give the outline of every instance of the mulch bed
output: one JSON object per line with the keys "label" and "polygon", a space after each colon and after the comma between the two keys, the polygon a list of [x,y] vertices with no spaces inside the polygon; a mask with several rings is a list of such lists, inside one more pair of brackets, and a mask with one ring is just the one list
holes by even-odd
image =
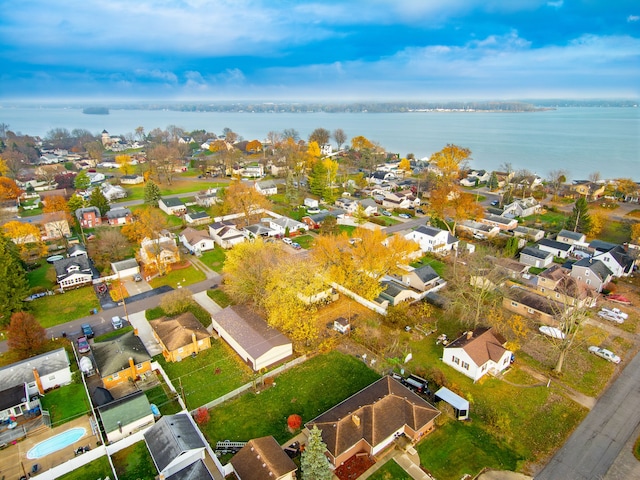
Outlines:
{"label": "mulch bed", "polygon": [[346,461],[333,472],[341,480],[354,480],[361,476],[368,469],[375,464],[375,459],[369,455],[359,455],[357,454]]}

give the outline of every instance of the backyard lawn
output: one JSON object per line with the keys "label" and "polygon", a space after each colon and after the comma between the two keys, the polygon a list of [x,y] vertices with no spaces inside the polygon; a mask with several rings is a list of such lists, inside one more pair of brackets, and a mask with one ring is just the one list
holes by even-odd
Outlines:
{"label": "backyard lawn", "polygon": [[126,448],[119,451],[112,455],[112,460],[119,480],[153,480],[158,474],[150,454],[144,441],[140,441]]}
{"label": "backyard lawn", "polygon": [[548,231],[557,232],[564,228],[569,215],[563,212],[557,211],[547,211],[546,213],[533,215],[525,218],[526,222],[526,226],[534,226],[537,228],[543,228]]}
{"label": "backyard lawn", "polygon": [[58,426],[68,421],[70,421],[83,415],[90,411],[88,400],[85,393],[84,386],[80,383],[73,383],[48,392],[45,394],[41,401],[43,410],[48,410],[51,417],[52,426]]}
{"label": "backyard lawn", "polygon": [[72,290],[68,290],[63,294],[58,294],[51,296],[47,296],[37,299],[30,303],[31,310],[38,322],[45,328],[47,328],[81,318],[89,315],[91,310],[100,307],[98,299],[92,287],[88,286]]}
{"label": "backyard lawn", "polygon": [[207,292],[208,297],[214,301],[222,308],[226,307],[233,304],[232,299],[223,291],[219,289],[208,289]]}
{"label": "backyard lawn", "polygon": [[38,287],[47,290],[53,290],[56,285],[56,276],[54,267],[43,259],[42,259],[37,262],[40,266],[37,268],[27,272],[27,276],[30,288],[34,288]]}
{"label": "backyard lawn", "polygon": [[411,264],[412,267],[417,268],[421,267],[425,265],[430,265],[436,272],[440,277],[444,277],[445,269],[445,264],[433,256],[428,254],[421,258],[417,261]]}
{"label": "backyard lawn", "polygon": [[173,269],[168,273],[166,275],[153,278],[149,283],[153,289],[164,285],[168,285],[174,288],[178,288],[190,285],[202,281],[206,279],[206,275],[201,271],[189,264],[188,268]]}
{"label": "backyard lawn", "polygon": [[167,393],[169,389],[163,381],[162,384],[145,391],[149,403],[156,405],[162,415],[171,415],[180,412],[182,408],[177,400],[171,399]]}
{"label": "backyard lawn", "polygon": [[60,477],[59,480],[76,480],[99,479],[109,477],[113,475],[107,456],[105,455]]}
{"label": "backyard lawn", "polygon": [[161,365],[171,381],[175,389],[180,393],[182,388],[187,406],[191,411],[237,388],[251,380],[250,368],[244,365],[236,353],[221,340],[212,340],[212,347],[199,353],[195,358],[189,357],[177,363],[167,363],[162,355],[154,357]]}
{"label": "backyard lawn", "polygon": [[272,386],[258,394],[251,392],[229,401],[210,410],[212,421],[201,427],[210,443],[227,439],[241,441],[269,435],[273,435],[280,444],[292,437],[285,422],[290,414],[299,414],[304,422],[311,420],[378,379],[378,374],[371,370],[361,360],[334,351],[328,354],[316,356],[278,376]]}
{"label": "backyard lawn", "polygon": [[310,249],[313,244],[315,240],[315,237],[311,235],[307,234],[305,235],[298,236],[294,238],[293,237],[293,241],[298,243],[303,249]]}
{"label": "backyard lawn", "polygon": [[368,477],[371,480],[412,480],[412,477],[394,460],[392,459],[388,461],[372,475]]}
{"label": "backyard lawn", "polygon": [[202,254],[199,259],[213,270],[219,273],[221,273],[224,263],[226,255],[226,251],[222,248],[216,247],[214,250],[208,251]]}

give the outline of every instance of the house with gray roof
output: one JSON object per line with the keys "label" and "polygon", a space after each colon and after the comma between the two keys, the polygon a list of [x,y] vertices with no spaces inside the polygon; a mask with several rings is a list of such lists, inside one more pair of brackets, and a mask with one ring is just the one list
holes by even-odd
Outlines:
{"label": "house with gray roof", "polygon": [[518,221],[516,219],[512,219],[489,213],[484,215],[480,222],[491,226],[495,226],[502,230],[511,230],[515,229],[518,225]]}
{"label": "house with gray roof", "polygon": [[573,249],[573,245],[555,240],[544,238],[537,242],[536,246],[541,250],[546,251],[552,253],[556,257],[566,259],[569,255]]}
{"label": "house with gray roof", "polygon": [[151,358],[142,341],[132,330],[117,337],[101,342],[94,342],[92,350],[97,369],[102,379],[104,387],[108,389],[112,388],[131,379],[135,380],[146,372],[151,371]]}
{"label": "house with gray roof", "polygon": [[267,196],[273,195],[277,194],[277,184],[272,180],[264,180],[266,181],[256,182],[255,185],[255,189],[261,194]]}
{"label": "house with gray roof", "polygon": [[540,249],[535,247],[525,247],[520,253],[520,262],[526,265],[531,266],[538,268],[543,268],[549,266],[553,261],[554,257],[552,253]]}
{"label": "house with gray roof", "polygon": [[593,291],[600,292],[602,291],[603,286],[610,282],[613,277],[613,273],[602,261],[592,258],[584,258],[579,260],[571,265],[571,276],[580,284]]}
{"label": "house with gray roof", "polygon": [[97,408],[108,442],[113,443],[153,424],[154,418],[150,404],[145,394],[140,390],[129,395],[112,401]]}
{"label": "house with gray roof", "polygon": [[235,224],[228,221],[219,221],[209,225],[209,235],[213,238],[214,242],[223,248],[228,249],[239,243],[245,242],[247,238],[244,232],[236,228]]}
{"label": "house with gray roof", "polygon": [[322,210],[316,214],[309,215],[302,217],[301,221],[305,223],[311,229],[318,229],[327,217],[339,218],[347,213],[345,210],[338,208],[330,210]]}
{"label": "house with gray roof", "polygon": [[375,300],[375,302],[380,304],[385,308],[390,305],[395,306],[405,301],[415,301],[421,296],[415,291],[409,287],[389,277],[387,277],[379,283],[384,287],[382,291]]}
{"label": "house with gray roof", "polygon": [[132,212],[129,208],[121,207],[111,208],[105,215],[110,226],[114,226],[125,225],[125,224],[133,222],[133,216]]}
{"label": "house with gray roof", "polygon": [[515,237],[521,237],[526,239],[532,241],[536,242],[544,238],[545,232],[544,230],[529,227],[521,226],[520,225],[514,229],[513,233]]}
{"label": "house with gray roof", "polygon": [[186,213],[187,209],[185,204],[178,198],[160,198],[158,203],[158,207],[163,211],[169,215],[175,215],[180,216]]}
{"label": "house with gray roof", "polygon": [[134,276],[136,274],[140,273],[140,268],[138,263],[135,258],[131,258],[116,262],[111,263],[112,272],[120,278],[126,278]]}
{"label": "house with gray roof", "polygon": [[442,279],[430,265],[424,265],[402,274],[402,282],[422,292],[429,290],[438,284],[438,281]]}
{"label": "house with gray roof", "polygon": [[93,278],[94,274],[90,261],[86,255],[81,255],[58,260],[53,264],[56,272],[56,280],[62,290],[76,288],[91,283]]}
{"label": "house with gray roof", "polygon": [[189,415],[185,413],[179,413],[175,415],[163,416],[157,423],[144,433],[144,439],[160,478],[167,480],[213,480],[213,475],[209,470],[205,462],[207,455],[206,445],[197,427]]}
{"label": "house with gray roof", "polygon": [[273,230],[279,235],[284,236],[289,232],[308,231],[309,227],[305,223],[299,222],[295,220],[288,217],[279,217],[281,218],[269,219],[269,227]]}
{"label": "house with gray roof", "polygon": [[570,230],[563,229],[556,235],[556,240],[562,242],[572,244],[572,245],[577,243],[584,244],[586,241],[586,235],[582,233],[570,231]]}
{"label": "house with gray roof", "polygon": [[426,253],[429,252],[445,254],[457,248],[459,241],[456,237],[452,236],[449,232],[432,226],[422,225],[405,235],[406,239],[415,241],[419,245],[421,250]]}
{"label": "house with gray roof", "polygon": [[272,229],[266,225],[259,223],[257,224],[249,225],[242,228],[248,234],[250,238],[267,237],[272,237],[277,235],[276,231]]}
{"label": "house with gray roof", "polygon": [[84,228],[93,228],[102,224],[102,220],[100,212],[98,208],[94,206],[89,206],[91,207],[80,208],[75,211],[76,218],[80,224]]}
{"label": "house with gray roof", "polygon": [[253,370],[257,371],[281,361],[293,354],[291,341],[284,335],[276,329],[269,326],[265,320],[247,307],[242,305],[236,305],[227,307],[213,315],[213,327],[220,337],[224,339]]}
{"label": "house with gray roof", "polygon": [[195,225],[201,225],[210,223],[211,219],[210,215],[204,211],[190,211],[185,214],[185,219],[188,224]]}
{"label": "house with gray roof", "polygon": [[616,245],[607,251],[597,251],[592,258],[602,261],[611,271],[614,277],[628,276],[632,273],[636,262],[635,256],[628,252],[628,247],[621,245]]}

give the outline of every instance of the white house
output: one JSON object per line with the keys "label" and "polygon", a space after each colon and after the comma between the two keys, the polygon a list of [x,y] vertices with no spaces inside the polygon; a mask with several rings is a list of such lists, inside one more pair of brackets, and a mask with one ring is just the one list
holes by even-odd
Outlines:
{"label": "white house", "polygon": [[434,227],[423,225],[405,235],[405,238],[417,242],[423,252],[431,252],[444,254],[454,249],[456,249],[459,241],[447,231],[439,229]]}
{"label": "white house", "polygon": [[120,278],[125,278],[132,277],[140,272],[140,266],[135,258],[131,258],[120,261],[111,263],[111,267],[114,274]]}
{"label": "white house", "polygon": [[107,441],[113,443],[134,433],[154,423],[154,416],[151,410],[150,404],[144,392],[140,391],[136,392],[98,407],[98,412],[107,437]]}
{"label": "white house", "polygon": [[549,266],[553,261],[554,257],[552,253],[533,247],[525,247],[520,253],[520,257],[519,261],[525,265],[532,266],[538,268],[543,268]]}
{"label": "white house", "polygon": [[89,259],[86,255],[80,255],[59,260],[53,263],[56,273],[56,280],[62,290],[75,288],[92,282],[93,273]]}
{"label": "white house", "polygon": [[378,204],[374,200],[370,198],[365,198],[367,199],[358,200],[355,202],[357,206],[356,209],[357,212],[357,208],[362,207],[366,216],[370,216],[378,213]]}
{"label": "white house", "polygon": [[236,227],[233,223],[225,221],[220,221],[209,225],[209,233],[214,242],[224,249],[228,249],[239,243],[246,241],[246,237],[244,233],[236,228]]}
{"label": "white house", "polygon": [[285,235],[289,232],[308,231],[309,227],[305,223],[299,222],[295,220],[288,217],[282,217],[274,219],[269,219],[269,227],[276,232],[276,234],[281,236]]}
{"label": "white house", "polygon": [[521,217],[527,217],[536,214],[543,208],[538,201],[532,197],[529,197],[524,199],[518,199],[509,204],[504,206],[502,216]]}
{"label": "white house", "polygon": [[305,198],[303,203],[305,207],[310,208],[318,208],[319,206],[319,201],[315,199],[306,197],[308,198]]}
{"label": "white house", "polygon": [[183,230],[179,237],[181,243],[191,252],[202,252],[212,250],[214,249],[215,243],[213,239],[205,232],[188,227]]}
{"label": "white house", "polygon": [[266,180],[264,181],[255,183],[255,189],[261,194],[266,196],[277,195],[277,184],[272,180]]}
{"label": "white house", "polygon": [[416,207],[420,206],[420,200],[412,194],[409,190],[408,192],[403,192],[387,193],[382,201],[383,207],[392,209],[399,208],[404,209],[408,209],[411,207]]}
{"label": "white house", "polygon": [[571,230],[562,229],[557,235],[556,240],[560,242],[571,244],[584,244],[586,241],[586,235],[582,233],[570,231]]}
{"label": "white house", "polygon": [[119,199],[126,198],[128,195],[127,191],[122,187],[118,185],[113,185],[109,183],[104,183],[101,187],[102,192],[106,199],[110,202],[114,200]]}
{"label": "white house", "polygon": [[160,209],[169,215],[175,215],[179,216],[186,213],[187,209],[184,203],[178,198],[161,198],[159,201],[158,206]]}
{"label": "white house", "polygon": [[593,259],[602,261],[611,271],[614,277],[628,276],[632,273],[635,263],[635,259],[623,245],[617,245],[612,248],[605,251],[596,250],[593,256]]}
{"label": "white house", "polygon": [[91,185],[95,185],[105,181],[106,178],[104,174],[99,172],[88,172],[89,180],[90,178],[90,183]]}
{"label": "white house", "polygon": [[237,305],[227,307],[213,315],[212,320],[213,327],[219,336],[225,340],[254,371],[258,371],[290,357],[293,353],[291,341],[276,329],[269,326],[266,321],[254,312],[243,306]]}
{"label": "white house", "polygon": [[468,331],[445,347],[443,355],[443,362],[472,379],[476,381],[487,373],[496,374],[507,368],[510,364],[512,352],[503,347],[505,341],[494,334],[491,328],[479,327],[472,331]]}
{"label": "white house", "polygon": [[565,259],[569,256],[570,253],[573,249],[573,245],[566,243],[554,240],[543,238],[536,243],[537,248],[544,251],[552,253],[554,256]]}
{"label": "white house", "polygon": [[184,217],[187,223],[193,225],[203,225],[209,223],[211,219],[210,215],[204,211],[200,211],[196,212],[191,210],[190,212],[186,213]]}

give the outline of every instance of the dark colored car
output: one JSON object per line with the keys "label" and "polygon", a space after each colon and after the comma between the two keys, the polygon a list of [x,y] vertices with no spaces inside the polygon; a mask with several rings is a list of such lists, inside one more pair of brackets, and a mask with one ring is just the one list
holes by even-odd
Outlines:
{"label": "dark colored car", "polygon": [[91,325],[87,324],[82,324],[81,327],[83,335],[90,339],[94,337],[94,333],[92,329]]}

